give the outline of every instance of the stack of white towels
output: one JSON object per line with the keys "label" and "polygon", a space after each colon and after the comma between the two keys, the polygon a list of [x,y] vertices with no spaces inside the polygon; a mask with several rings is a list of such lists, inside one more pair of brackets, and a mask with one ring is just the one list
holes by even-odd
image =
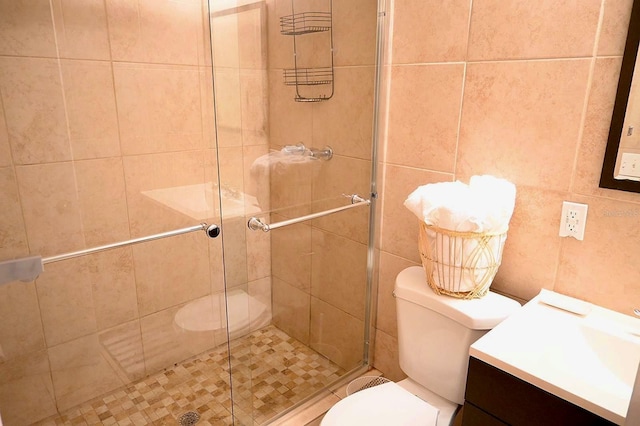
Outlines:
{"label": "stack of white towels", "polygon": [[[407,208],[428,225],[452,231],[497,234],[506,234],[514,208],[516,191],[515,185],[506,180],[487,175],[471,177],[469,185],[459,181],[430,184],[419,187],[409,195],[404,204]],[[456,284],[456,288],[450,291],[472,291],[484,272],[482,269],[492,264],[493,260],[483,256],[474,263],[478,269],[475,273],[458,270],[434,269],[433,279],[437,282],[452,282]],[[473,253],[477,251],[477,243],[472,240],[463,244],[453,244],[446,235],[440,235],[441,240],[438,245],[438,261],[446,265],[463,266],[463,262]],[[490,249],[493,254],[501,253],[505,238],[497,238],[490,241]],[[428,240],[435,240],[436,236],[435,232],[427,231]]]}

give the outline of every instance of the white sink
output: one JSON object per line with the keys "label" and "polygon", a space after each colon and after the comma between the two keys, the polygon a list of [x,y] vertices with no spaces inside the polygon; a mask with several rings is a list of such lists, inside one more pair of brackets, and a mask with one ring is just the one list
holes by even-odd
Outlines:
{"label": "white sink", "polygon": [[[550,292],[545,291],[472,345],[470,351],[471,355],[555,395],[597,414],[617,424],[624,423],[640,359],[640,320],[603,308]],[[580,315],[543,303],[547,296],[553,296],[553,301],[560,305],[566,300],[570,308],[578,303]]]}

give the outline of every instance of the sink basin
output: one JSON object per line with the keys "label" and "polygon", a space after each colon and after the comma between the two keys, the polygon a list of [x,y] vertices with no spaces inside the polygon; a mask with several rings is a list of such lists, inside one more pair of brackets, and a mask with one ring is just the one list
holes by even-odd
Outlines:
{"label": "sink basin", "polygon": [[[588,309],[581,310],[579,314],[543,303],[543,293],[525,305],[517,312],[473,344],[470,350],[471,355],[536,386],[617,424],[624,423],[640,359],[640,337],[637,332],[640,328],[640,320],[600,307],[588,304]],[[568,298],[569,307],[575,299]]]}

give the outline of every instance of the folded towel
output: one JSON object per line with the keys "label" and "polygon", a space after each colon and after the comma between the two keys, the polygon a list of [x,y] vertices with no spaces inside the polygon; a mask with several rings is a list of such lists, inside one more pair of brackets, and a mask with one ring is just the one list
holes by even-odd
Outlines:
{"label": "folded towel", "polygon": [[308,155],[278,151],[273,151],[257,158],[252,164],[250,170],[250,182],[247,188],[247,193],[256,197],[260,206],[263,211],[269,210],[270,188],[270,181],[275,179],[286,181],[292,188],[302,183],[306,184],[309,180],[317,176],[320,166],[320,161],[317,159]]}
{"label": "folded towel", "polygon": [[[468,185],[461,182],[444,182],[420,186],[408,196],[404,205],[426,224],[451,231],[485,234],[505,234],[514,209],[516,189],[511,182],[488,175],[472,177]],[[427,228],[426,238],[432,249],[432,253],[436,256],[432,277],[435,283],[447,283],[446,290],[458,292],[466,292],[474,290],[477,284],[483,281],[485,277],[495,275],[495,265],[499,264],[506,237],[492,237],[479,243],[478,239],[453,237]]]}
{"label": "folded towel", "polygon": [[472,177],[469,185],[458,181],[429,184],[419,187],[410,194],[403,204],[421,220],[427,224],[454,231],[465,232],[475,232],[498,233],[506,231],[515,203],[515,185],[505,180],[486,175]]}

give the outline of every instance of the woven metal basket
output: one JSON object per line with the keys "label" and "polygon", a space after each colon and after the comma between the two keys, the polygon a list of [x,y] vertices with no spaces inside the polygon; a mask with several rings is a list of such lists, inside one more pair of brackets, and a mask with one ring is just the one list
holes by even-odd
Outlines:
{"label": "woven metal basket", "polygon": [[422,263],[425,270],[428,284],[438,294],[467,299],[480,298],[487,294],[501,262],[504,245],[506,238],[506,232],[496,234],[452,231],[425,224],[420,222],[419,246]]}

